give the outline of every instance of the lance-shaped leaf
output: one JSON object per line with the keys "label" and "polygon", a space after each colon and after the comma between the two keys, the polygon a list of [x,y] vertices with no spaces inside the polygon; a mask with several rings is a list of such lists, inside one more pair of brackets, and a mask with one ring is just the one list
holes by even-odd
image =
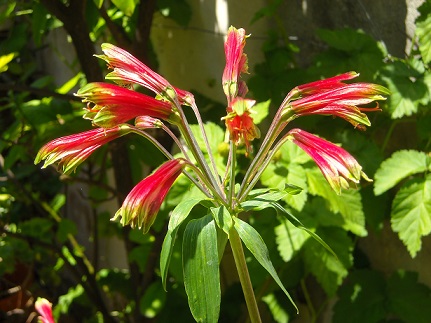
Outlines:
{"label": "lance-shaped leaf", "polygon": [[185,289],[188,297],[189,306],[193,316],[197,322],[218,322],[221,298],[217,240],[216,224],[211,215],[207,215],[199,219],[190,221],[185,230],[183,240],[183,268]]}
{"label": "lance-shaped leaf", "polygon": [[297,310],[299,310],[288,292],[283,285],[270,259],[268,250],[265,243],[259,233],[251,226],[237,217],[235,220],[234,226],[240,237],[243,242],[247,248],[253,255],[256,259],[268,272],[283,291]]}
{"label": "lance-shaped leaf", "polygon": [[166,282],[170,260],[172,255],[178,229],[182,223],[187,217],[194,206],[195,206],[203,200],[201,199],[188,199],[179,203],[172,212],[171,216],[169,221],[168,228],[165,238],[163,242],[161,251],[160,256],[160,264],[161,276],[164,289],[166,290]]}

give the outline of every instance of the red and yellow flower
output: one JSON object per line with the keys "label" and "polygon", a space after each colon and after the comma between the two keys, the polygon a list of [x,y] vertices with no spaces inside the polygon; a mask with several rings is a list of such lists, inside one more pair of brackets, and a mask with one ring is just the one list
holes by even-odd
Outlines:
{"label": "red and yellow flower", "polygon": [[168,121],[172,123],[178,122],[178,117],[170,102],[158,100],[151,97],[132,90],[127,89],[117,85],[99,82],[94,82],[86,85],[79,90],[76,95],[83,98],[83,102],[88,102],[87,108],[87,112],[83,117],[93,121],[95,125],[106,128],[113,127],[128,121],[138,116],[145,115]]}
{"label": "red and yellow flower", "polygon": [[107,129],[101,128],[92,129],[87,131],[58,138],[51,141],[44,145],[39,151],[35,159],[35,165],[45,159],[44,165],[41,167],[44,168],[54,163],[58,162],[58,167],[66,174],[71,173],[97,149],[103,145],[111,141],[131,132],[132,128],[125,124],[123,125]]}
{"label": "red and yellow flower", "polygon": [[122,226],[129,225],[133,228],[137,228],[142,229],[144,233],[148,232],[151,226],[154,222],[157,214],[169,190],[177,178],[181,173],[186,164],[185,159],[174,159],[166,162],[161,166],[151,175],[145,178],[135,186],[127,196],[121,207],[116,213],[112,220],[115,220],[120,217]]}
{"label": "red and yellow flower", "polygon": [[339,194],[341,193],[341,188],[348,189],[352,185],[359,183],[361,177],[368,181],[371,181],[362,170],[362,168],[358,162],[346,151],[342,148],[334,144],[300,129],[295,128],[289,131],[288,135],[292,141],[311,157],[315,162],[332,188]]}

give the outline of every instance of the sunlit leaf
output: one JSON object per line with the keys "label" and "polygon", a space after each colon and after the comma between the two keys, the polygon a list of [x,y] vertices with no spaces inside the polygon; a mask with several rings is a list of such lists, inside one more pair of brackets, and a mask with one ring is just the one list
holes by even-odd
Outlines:
{"label": "sunlit leaf", "polygon": [[281,224],[275,227],[275,231],[277,247],[282,258],[286,262],[292,259],[293,255],[297,253],[310,236],[306,231],[293,225],[291,222],[284,218],[281,219]]}
{"label": "sunlit leaf", "polygon": [[424,63],[429,64],[431,61],[431,41],[429,36],[431,33],[431,15],[428,15],[425,19],[416,23],[416,28],[415,32],[418,37],[419,41],[419,49]]}
{"label": "sunlit leaf", "polygon": [[353,249],[353,244],[346,231],[334,227],[329,228],[321,228],[318,232],[319,236],[332,248],[337,255],[338,259],[326,251],[322,245],[313,239],[308,239],[303,248],[304,259],[306,268],[316,277],[316,279],[328,295],[329,296],[334,296],[339,285],[341,284],[348,273],[348,269],[352,264],[353,258],[351,253]]}
{"label": "sunlit leaf", "polygon": [[177,232],[182,222],[186,219],[193,207],[197,205],[202,199],[191,199],[182,201],[172,212],[170,218],[166,235],[164,239],[160,255],[160,267],[163,286],[166,291],[166,282],[170,260],[171,259],[176,238]]}
{"label": "sunlit leaf", "polygon": [[253,106],[252,110],[256,112],[252,114],[251,115],[252,119],[255,124],[258,124],[266,118],[269,112],[269,107],[271,103],[271,100],[266,100],[268,101],[260,102],[258,103]]}
{"label": "sunlit leaf", "polygon": [[251,226],[247,223],[243,221],[236,217],[234,226],[240,237],[242,241],[247,248],[261,265],[263,267],[267,270],[274,280],[283,291],[291,302],[295,307],[297,309],[296,305],[290,295],[285,288],[278,275],[270,259],[268,250],[265,243],[259,233]]}
{"label": "sunlit leaf", "polygon": [[132,15],[134,11],[136,6],[139,2],[138,0],[112,0],[112,1],[116,7],[122,11],[125,15],[130,16]]}
{"label": "sunlit leaf", "polygon": [[183,262],[184,284],[188,299],[190,309],[194,318],[198,322],[217,322],[219,317],[221,297],[218,254],[216,225],[211,215],[208,215],[199,219],[190,221],[186,227],[183,239]]}
{"label": "sunlit leaf", "polygon": [[280,303],[281,303],[276,297],[273,293],[272,293],[262,297],[262,301],[264,301],[267,305],[276,323],[284,323],[289,321],[289,316],[288,312],[284,309]]}
{"label": "sunlit leaf", "polygon": [[409,184],[408,182],[401,188],[394,198],[392,206],[391,219],[392,229],[397,232],[400,238],[407,248],[411,256],[415,257],[421,248],[421,238],[431,233],[431,176]]}
{"label": "sunlit leaf", "polygon": [[392,188],[402,180],[407,178],[411,175],[426,171],[431,162],[429,157],[423,152],[412,150],[398,150],[391,157],[382,162],[375,175],[374,194],[379,195]]}
{"label": "sunlit leaf", "polygon": [[356,190],[344,190],[341,195],[336,194],[331,188],[318,169],[307,170],[307,176],[309,187],[309,191],[311,194],[321,196],[328,202],[330,210],[335,213],[339,212],[343,217],[344,221],[343,228],[352,232],[360,236],[367,236],[367,231],[365,227],[365,218],[362,207],[361,194]]}

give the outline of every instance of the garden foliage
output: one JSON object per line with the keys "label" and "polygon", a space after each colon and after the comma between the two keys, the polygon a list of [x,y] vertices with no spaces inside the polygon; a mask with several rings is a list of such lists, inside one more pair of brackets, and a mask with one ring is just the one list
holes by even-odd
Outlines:
{"label": "garden foliage", "polygon": [[[192,240],[197,228],[207,230],[212,235],[220,234],[204,215],[196,190],[185,177],[181,176],[170,191],[154,225],[148,234],[110,222],[111,213],[103,210],[107,202],[121,202],[133,184],[162,163],[163,157],[152,145],[130,137],[115,145],[102,148],[74,173],[60,176],[54,168],[41,169],[33,164],[37,151],[44,143],[57,137],[90,129],[90,123],[82,119],[84,105],[70,93],[89,81],[101,81],[103,67],[92,57],[95,43],[110,42],[126,47],[152,66],[156,65],[156,56],[148,45],[149,24],[141,14],[146,2],[132,1],[40,1],[0,1],[0,25],[7,26],[0,42],[0,172],[0,273],[2,290],[22,285],[28,298],[42,296],[53,302],[55,317],[66,315],[78,322],[144,322],[154,319],[159,322],[189,322],[194,319],[190,315],[184,284],[197,266],[187,263],[183,272],[182,255],[193,253],[193,249],[183,248],[180,241]],[[329,301],[336,300],[332,309],[334,322],[374,322],[395,320],[406,322],[428,322],[431,289],[419,281],[417,273],[399,269],[387,274],[374,269],[360,247],[360,241],[370,235],[378,235],[387,227],[397,234],[412,258],[420,254],[423,238],[431,233],[431,64],[431,2],[425,1],[420,10],[411,52],[404,57],[393,57],[382,44],[360,30],[320,30],[316,33],[325,47],[306,69],[294,62],[298,49],[281,36],[289,31],[274,29],[263,46],[265,60],[256,66],[248,82],[249,88],[264,114],[271,114],[293,86],[352,70],[359,72],[361,81],[382,84],[390,89],[391,95],[372,116],[372,127],[363,133],[345,123],[323,117],[294,121],[306,123],[307,129],[339,144],[351,152],[374,181],[336,195],[307,154],[294,145],[284,144],[262,175],[260,188],[289,188],[297,194],[286,194],[278,198],[283,210],[250,204],[249,209],[260,211],[247,213],[247,222],[235,222],[239,230],[250,225],[259,233],[266,245],[273,267],[266,272],[253,257],[247,257],[251,277],[258,300],[266,304],[265,321],[288,322],[296,317],[296,311],[280,287],[284,285],[301,311],[316,321],[328,308]],[[221,291],[210,296],[221,298],[220,321],[242,321],[246,314],[237,278],[231,276],[231,265],[227,259],[220,264]],[[89,203],[92,230],[86,241],[76,239],[80,227],[67,215],[68,191],[77,186],[85,188],[81,193]],[[38,53],[48,47],[62,58],[73,76],[61,85],[37,64]],[[115,237],[124,243],[128,269],[104,266],[98,257],[101,241]],[[186,27],[192,12],[185,1],[158,0],[154,11]],[[226,160],[226,148],[219,143],[225,138],[220,118],[206,124],[217,167],[223,167]],[[61,27],[65,28],[77,53],[76,60],[68,61],[61,48],[53,48],[47,37]],[[223,105],[196,94],[197,102],[213,108],[207,115],[218,115],[215,109],[226,110]],[[277,14],[275,4],[257,13],[254,20]],[[26,268],[26,281],[13,282],[12,278],[19,268]],[[252,245],[250,250],[260,250],[255,239],[244,237],[243,241]],[[248,161],[244,158],[238,164],[238,176],[242,176]],[[209,246],[198,238],[197,243],[215,253],[215,246]],[[270,278],[272,270],[280,278],[282,285]],[[85,27],[78,31],[74,24],[77,20]],[[179,204],[182,212],[171,212]],[[22,305],[27,314],[32,310]],[[181,215],[189,212],[187,220]]]}

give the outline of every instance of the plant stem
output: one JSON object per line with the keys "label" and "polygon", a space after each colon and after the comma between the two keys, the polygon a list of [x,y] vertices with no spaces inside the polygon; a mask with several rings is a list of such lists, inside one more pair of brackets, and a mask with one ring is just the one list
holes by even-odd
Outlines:
{"label": "plant stem", "polygon": [[232,228],[229,233],[229,239],[235,262],[246,303],[250,319],[252,323],[257,323],[262,322],[260,316],[254,292],[250,278],[242,245],[240,238],[236,230]]}

